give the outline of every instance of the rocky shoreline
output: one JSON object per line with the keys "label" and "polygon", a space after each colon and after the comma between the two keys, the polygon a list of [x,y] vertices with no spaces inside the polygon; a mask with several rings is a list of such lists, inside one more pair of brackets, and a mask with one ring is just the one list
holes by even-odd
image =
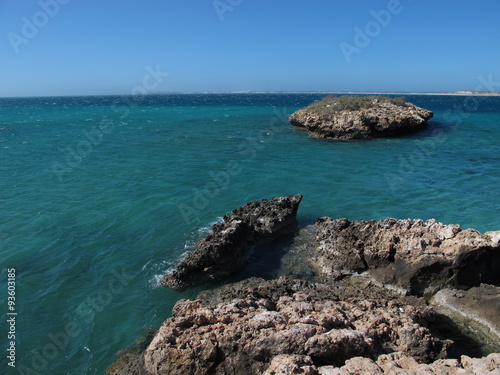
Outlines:
{"label": "rocky shoreline", "polygon": [[[377,221],[350,221],[346,219],[321,218],[306,231],[297,230],[296,214],[302,195],[248,203],[225,216],[224,222],[213,227],[213,232],[198,243],[195,251],[178,265],[176,271],[166,276],[164,284],[179,289],[214,281],[222,281],[245,265],[252,246],[264,246],[277,238],[294,237],[293,257],[286,260],[296,272],[271,280],[252,278],[203,292],[194,300],[181,300],[174,306],[171,317],[164,322],[145,349],[136,355],[128,354],[118,359],[108,371],[108,375],[141,374],[324,374],[495,374],[500,374],[500,272],[500,231],[483,233],[470,229],[462,230],[459,225],[446,225],[433,221],[388,219]],[[438,323],[445,318],[455,331],[470,328],[477,342],[487,342],[488,348],[473,353],[458,347],[456,334],[451,334]],[[315,277],[309,281],[296,276],[307,272]]]}
{"label": "rocky shoreline", "polygon": [[348,139],[366,139],[384,137],[393,137],[425,129],[426,121],[433,117],[433,112],[426,110],[408,102],[403,98],[392,98],[385,96],[326,96],[321,101],[312,104],[293,113],[289,118],[290,123],[296,127],[306,129],[312,137],[321,138]]}

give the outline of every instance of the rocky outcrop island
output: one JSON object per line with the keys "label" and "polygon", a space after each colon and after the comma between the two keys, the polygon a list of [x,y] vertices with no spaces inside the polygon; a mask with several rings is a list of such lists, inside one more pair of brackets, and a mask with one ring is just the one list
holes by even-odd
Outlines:
{"label": "rocky outcrop island", "polygon": [[[139,349],[125,353],[108,370],[107,375],[207,375],[216,374],[319,375],[428,374],[467,375],[500,374],[500,231],[481,233],[473,229],[463,229],[458,225],[447,225],[431,220],[389,218],[377,221],[354,221],[321,217],[316,223],[297,228],[296,215],[302,195],[293,195],[248,203],[225,216],[223,223],[214,225],[212,230],[163,282],[176,290],[204,283],[213,283],[193,300],[181,299],[174,306],[171,318],[167,319],[150,340]],[[295,253],[294,271],[270,280],[254,277],[220,286],[229,276],[244,266],[253,247],[270,250],[265,244],[283,237],[290,239],[288,253]],[[315,270],[314,277],[299,277],[308,271]],[[216,289],[213,284],[216,279],[219,285]]]}
{"label": "rocky outcrop island", "polygon": [[425,128],[427,120],[433,117],[433,112],[419,107],[406,101],[405,97],[371,96],[359,96],[347,95],[337,96],[329,95],[319,101],[297,111],[290,115],[289,120],[295,127],[307,129],[312,136],[318,138],[351,139],[365,139],[385,137],[392,137],[418,131]]}

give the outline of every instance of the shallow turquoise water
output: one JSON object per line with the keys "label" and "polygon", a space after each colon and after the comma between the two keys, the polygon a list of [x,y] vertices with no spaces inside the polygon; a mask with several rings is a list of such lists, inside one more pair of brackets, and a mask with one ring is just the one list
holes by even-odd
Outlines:
{"label": "shallow turquoise water", "polygon": [[[0,293],[2,321],[7,317],[7,269],[16,268],[16,369],[43,374],[102,374],[120,350],[134,343],[146,327],[158,327],[169,315],[176,300],[196,296],[198,289],[179,293],[159,286],[159,279],[222,215],[251,200],[301,193],[304,197],[298,216],[301,225],[313,222],[320,216],[345,217],[352,219],[411,218],[434,219],[446,223],[457,223],[483,231],[500,229],[498,210],[500,198],[500,97],[479,97],[477,102],[458,96],[414,96],[407,99],[436,113],[427,131],[402,138],[356,142],[314,140],[305,132],[291,128],[287,115],[319,98],[320,94],[213,94],[130,97],[0,99],[0,258],[1,262]],[[0,349],[7,352],[7,324],[1,323]],[[1,358],[2,373],[14,373]]]}

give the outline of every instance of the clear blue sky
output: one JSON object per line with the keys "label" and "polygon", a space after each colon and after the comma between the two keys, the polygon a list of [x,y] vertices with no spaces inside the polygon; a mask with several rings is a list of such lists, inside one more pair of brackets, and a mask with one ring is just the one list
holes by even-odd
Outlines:
{"label": "clear blue sky", "polygon": [[[279,91],[451,91],[477,88],[479,75],[485,77],[491,74],[495,81],[500,81],[500,0],[399,0],[364,0],[74,0],[0,0],[0,96],[128,94],[148,75],[147,66],[169,73],[168,77],[162,76],[153,91]],[[351,45],[355,50],[347,58],[340,45]],[[368,40],[358,37],[356,29],[371,33]],[[381,14],[381,20],[376,20],[374,13]]]}

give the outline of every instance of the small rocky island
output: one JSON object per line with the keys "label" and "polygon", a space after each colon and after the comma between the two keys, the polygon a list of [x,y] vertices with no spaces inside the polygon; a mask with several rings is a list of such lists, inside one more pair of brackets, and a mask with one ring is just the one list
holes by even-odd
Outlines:
{"label": "small rocky island", "polygon": [[406,101],[404,97],[393,98],[386,96],[354,96],[350,95],[336,96],[330,95],[323,98],[323,99],[293,113],[289,118],[292,125],[308,130],[313,137],[322,138],[349,139],[366,139],[384,137],[392,137],[418,131],[425,128],[427,120],[433,117],[433,112],[426,110]]}
{"label": "small rocky island", "polygon": [[[378,221],[353,221],[323,217],[314,224],[297,229],[296,214],[302,195],[297,195],[247,203],[224,217],[224,223],[213,225],[213,232],[197,243],[195,250],[182,261],[174,272],[165,276],[163,284],[178,290],[207,282],[213,285],[194,300],[179,300],[173,308],[172,315],[144,345],[122,355],[108,371],[107,375],[218,374],[316,375],[431,374],[464,375],[500,374],[500,231],[481,233],[472,229],[462,230],[459,225],[445,225],[435,221],[385,219]],[[284,237],[291,239],[289,253],[296,253],[295,267],[315,271],[313,278],[296,276],[307,272],[288,272],[286,276],[268,280],[252,277],[233,284],[219,285],[248,261],[249,251],[269,251],[268,242]],[[218,281],[219,287],[214,289],[213,281]]]}

